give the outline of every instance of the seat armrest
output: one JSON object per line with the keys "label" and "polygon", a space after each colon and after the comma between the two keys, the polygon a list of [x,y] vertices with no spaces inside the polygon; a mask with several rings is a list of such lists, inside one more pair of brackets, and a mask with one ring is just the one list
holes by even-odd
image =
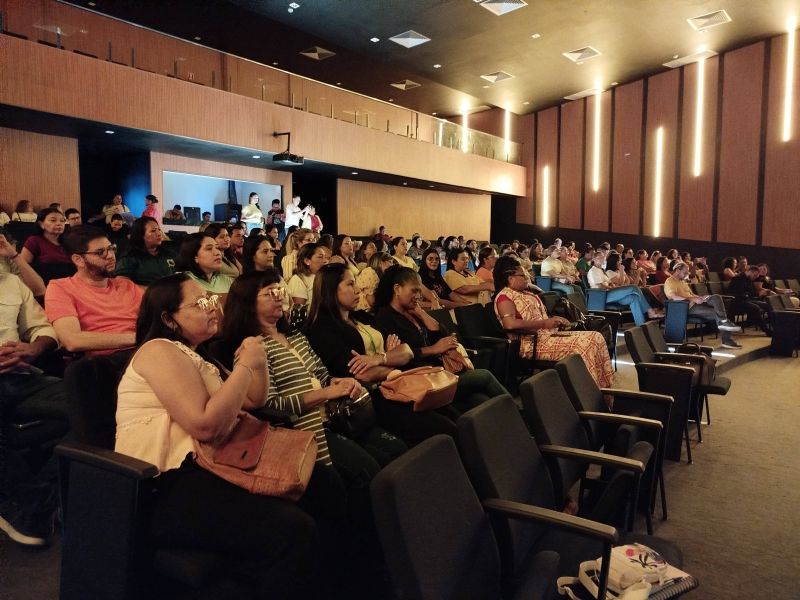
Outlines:
{"label": "seat armrest", "polygon": [[687,354],[667,352],[659,352],[654,354],[654,357],[657,361],[672,364],[696,364],[700,366],[705,366],[705,356],[697,354]]}
{"label": "seat armrest", "polygon": [[598,522],[540,507],[496,498],[486,498],[482,503],[486,510],[520,520],[537,522],[603,541],[612,544],[617,542],[619,538],[618,531],[614,527]]}
{"label": "seat armrest", "polygon": [[600,465],[612,467],[636,473],[644,473],[645,466],[641,461],[602,453],[563,446],[551,445],[543,445],[539,447],[542,454],[558,458],[573,459]]}
{"label": "seat armrest", "polygon": [[611,395],[615,397],[621,397],[639,400],[645,403],[662,404],[670,404],[674,403],[674,399],[668,395],[632,390],[623,390],[611,388],[601,388],[601,393],[605,395]]}
{"label": "seat armrest", "polygon": [[55,447],[56,454],[69,460],[84,463],[105,470],[110,471],[138,480],[150,479],[156,476],[159,472],[156,466],[141,460],[109,450],[93,446],[68,442],[64,442]]}
{"label": "seat armrest", "polygon": [[614,413],[610,413],[586,411],[579,411],[578,414],[584,420],[588,420],[601,422],[614,423],[621,425],[633,425],[651,429],[663,430],[663,423],[657,420]]}
{"label": "seat armrest", "polygon": [[469,344],[469,342],[480,342],[486,344],[490,343],[493,344],[506,346],[512,343],[511,339],[498,337],[488,336],[458,336],[461,337],[465,346]]}

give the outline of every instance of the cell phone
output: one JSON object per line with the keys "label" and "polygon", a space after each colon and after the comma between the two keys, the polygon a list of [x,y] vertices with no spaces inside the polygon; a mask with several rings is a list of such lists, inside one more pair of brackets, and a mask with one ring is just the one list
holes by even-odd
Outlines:
{"label": "cell phone", "polygon": [[19,430],[23,430],[37,426],[42,424],[42,420],[35,420],[31,421],[22,423],[12,423],[12,428]]}

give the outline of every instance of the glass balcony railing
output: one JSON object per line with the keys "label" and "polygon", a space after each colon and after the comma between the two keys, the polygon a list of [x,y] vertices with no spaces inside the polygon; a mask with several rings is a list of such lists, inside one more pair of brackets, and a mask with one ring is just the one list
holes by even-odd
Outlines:
{"label": "glass balcony railing", "polygon": [[275,66],[265,65],[73,6],[47,0],[43,2],[9,3],[4,19],[5,33],[86,56],[119,64],[315,114],[463,152],[521,165],[521,144],[472,129],[465,130],[461,125],[280,70]]}

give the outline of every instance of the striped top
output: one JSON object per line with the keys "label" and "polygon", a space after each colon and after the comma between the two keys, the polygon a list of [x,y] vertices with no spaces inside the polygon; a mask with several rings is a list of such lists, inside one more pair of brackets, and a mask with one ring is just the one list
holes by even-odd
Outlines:
{"label": "striped top", "polygon": [[297,429],[314,432],[318,448],[317,462],[328,465],[332,464],[327,444],[321,415],[322,405],[308,409],[303,407],[303,397],[307,392],[322,388],[330,379],[329,373],[320,359],[311,348],[305,336],[299,332],[294,332],[285,336],[292,348],[290,349],[268,336],[262,337],[267,357],[267,365],[269,376],[269,385],[267,393],[267,404],[276,409],[288,411],[299,416],[299,420],[293,425]]}

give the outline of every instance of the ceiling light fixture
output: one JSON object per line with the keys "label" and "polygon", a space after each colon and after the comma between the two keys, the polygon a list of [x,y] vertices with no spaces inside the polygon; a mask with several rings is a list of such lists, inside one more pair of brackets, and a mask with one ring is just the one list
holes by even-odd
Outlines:
{"label": "ceiling light fixture", "polygon": [[262,157],[259,155],[252,155],[252,158],[255,159],[259,159]]}
{"label": "ceiling light fixture", "polygon": [[537,33],[535,33],[531,35],[532,40],[533,39],[539,39],[541,38],[541,34]]}
{"label": "ceiling light fixture", "polygon": [[481,75],[480,77],[491,83],[498,83],[515,77],[511,74],[504,71],[498,71],[493,73],[485,74]]}
{"label": "ceiling light fixture", "polygon": [[300,6],[299,4],[295,2],[291,2],[289,5],[289,7],[295,9],[300,8]]}
{"label": "ceiling light fixture", "polygon": [[421,84],[417,82],[407,79],[396,82],[390,84],[391,86],[404,91],[407,91],[421,86]]}
{"label": "ceiling light fixture", "polygon": [[274,66],[276,66],[280,63],[277,61],[273,61],[272,64]]}
{"label": "ceiling light fixture", "polygon": [[406,186],[408,185],[407,182],[403,182],[402,185]]}
{"label": "ceiling light fixture", "polygon": [[562,53],[566,58],[577,64],[582,64],[582,62],[601,55],[601,52],[595,48],[590,46],[585,47]]}
{"label": "ceiling light fixture", "polygon": [[437,63],[433,65],[433,68],[438,69],[442,67],[442,65]]}
{"label": "ceiling light fixture", "polygon": [[371,42],[376,43],[380,41],[380,38],[376,37],[369,38]]}
{"label": "ceiling light fixture", "polygon": [[111,130],[105,130],[106,135],[107,134],[111,134],[110,135],[115,133],[115,131]]}
{"label": "ceiling light fixture", "polygon": [[357,171],[353,171],[352,170],[351,175],[357,175],[360,173]]}
{"label": "ceiling light fixture", "polygon": [[388,38],[393,42],[398,44],[408,49],[431,41],[430,38],[413,30],[409,30],[407,31]]}
{"label": "ceiling light fixture", "polygon": [[437,114],[437,112],[432,112],[431,114],[434,116],[438,115]]}
{"label": "ceiling light fixture", "polygon": [[435,186],[431,184],[430,186],[429,184],[429,188],[434,188]]}
{"label": "ceiling light fixture", "polygon": [[497,16],[502,16],[518,9],[525,8],[528,4],[523,0],[473,0],[477,3]]}
{"label": "ceiling light fixture", "polygon": [[88,2],[88,6],[94,7],[95,5],[96,7],[96,3],[94,2]]}
{"label": "ceiling light fixture", "polygon": [[336,55],[336,53],[327,49],[317,46],[315,46],[300,52],[300,54],[309,58],[320,61],[330,58]]}
{"label": "ceiling light fixture", "polygon": [[194,40],[199,41],[201,41],[202,38],[199,36],[194,36]]}
{"label": "ceiling light fixture", "polygon": [[611,86],[616,86],[620,83],[616,81],[610,83]]}
{"label": "ceiling light fixture", "polygon": [[523,105],[529,105],[530,103],[529,101],[525,101],[524,100]]}

